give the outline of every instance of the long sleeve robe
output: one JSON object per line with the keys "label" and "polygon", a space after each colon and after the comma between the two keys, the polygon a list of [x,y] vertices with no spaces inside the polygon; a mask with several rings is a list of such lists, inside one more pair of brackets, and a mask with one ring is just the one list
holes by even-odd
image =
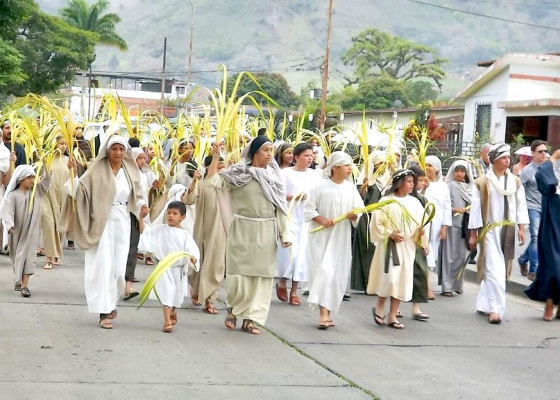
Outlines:
{"label": "long sleeve robe", "polygon": [[[308,302],[312,307],[321,306],[329,310],[333,313],[337,313],[347,288],[352,256],[351,237],[351,226],[356,226],[358,222],[346,219],[332,227],[327,228],[315,233],[310,233],[308,248],[309,282],[309,291]],[[331,220],[359,207],[363,207],[363,201],[356,187],[349,180],[339,184],[329,179],[324,179],[310,191],[309,201],[305,205],[305,220],[310,221],[311,231],[321,225],[311,220],[319,215]]]}

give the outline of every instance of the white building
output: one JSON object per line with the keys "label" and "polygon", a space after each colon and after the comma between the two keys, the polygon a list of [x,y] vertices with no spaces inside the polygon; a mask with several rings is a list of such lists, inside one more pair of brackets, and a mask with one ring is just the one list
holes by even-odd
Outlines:
{"label": "white building", "polygon": [[476,133],[485,140],[496,142],[504,141],[511,142],[516,135],[523,134],[526,141],[537,139],[545,140],[554,147],[560,145],[560,55],[530,54],[509,54],[500,59],[477,64],[487,68],[483,74],[462,92],[454,100],[465,105],[463,141],[474,140]]}

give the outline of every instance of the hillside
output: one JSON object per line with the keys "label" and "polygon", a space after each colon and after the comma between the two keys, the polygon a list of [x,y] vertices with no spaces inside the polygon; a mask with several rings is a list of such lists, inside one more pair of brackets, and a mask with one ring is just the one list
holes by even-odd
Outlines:
{"label": "hillside", "polygon": [[[212,85],[222,79],[214,72],[218,64],[225,63],[230,70],[239,69],[273,71],[283,73],[296,91],[310,80],[320,81],[319,69],[326,41],[328,1],[310,0],[225,0],[194,0],[194,37],[193,80],[205,85]],[[333,28],[331,51],[331,83],[334,88],[340,86],[348,69],[341,64],[340,57],[350,45],[350,38],[366,28],[374,27],[438,49],[441,55],[449,59],[448,70],[451,76],[444,88],[444,95],[452,95],[462,84],[456,80],[471,80],[478,71],[475,67],[476,61],[491,59],[512,51],[535,52],[551,52],[559,50],[556,37],[558,32],[451,11],[410,0],[334,0]],[[121,15],[122,21],[118,26],[118,33],[129,42],[129,51],[125,53],[109,48],[99,47],[93,69],[100,71],[131,71],[157,75],[161,69],[164,37],[168,38],[168,74],[185,80],[191,20],[190,3],[185,0],[112,0],[112,11]],[[546,26],[556,26],[560,16],[560,2],[553,0],[426,0],[432,4]],[[37,0],[43,10],[56,15],[66,0]]]}

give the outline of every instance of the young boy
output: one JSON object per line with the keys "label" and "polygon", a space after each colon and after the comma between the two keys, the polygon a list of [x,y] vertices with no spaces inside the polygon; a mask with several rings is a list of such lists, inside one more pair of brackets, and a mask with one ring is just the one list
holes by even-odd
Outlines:
{"label": "young boy", "polygon": [[[351,225],[357,226],[358,215],[351,213],[350,210],[364,206],[362,199],[355,185],[348,180],[352,170],[352,157],[340,151],[335,151],[329,157],[323,175],[324,179],[311,190],[309,200],[305,205],[304,215],[305,221],[312,221],[310,229],[316,228],[322,225],[326,228],[316,233],[310,234],[308,248],[309,282],[309,292],[308,303],[313,306],[320,306],[318,329],[326,329],[335,325],[330,312],[337,313],[347,287],[351,263]],[[333,219],[346,213],[349,218],[335,225]]]}
{"label": "young boy", "polygon": [[166,224],[152,226],[145,229],[143,218],[149,211],[146,205],[142,209],[139,222],[141,231],[145,239],[145,243],[149,245],[149,250],[154,253],[157,260],[161,260],[169,254],[178,251],[184,251],[191,255],[190,259],[182,259],[164,272],[155,285],[158,297],[163,306],[164,322],[163,332],[172,332],[174,326],[177,322],[176,308],[181,306],[185,296],[184,285],[185,274],[184,267],[189,265],[198,270],[199,250],[190,233],[181,227],[181,223],[186,217],[186,205],[179,201],[173,201],[166,207]]}
{"label": "young boy", "polygon": [[35,264],[37,253],[36,249],[39,241],[41,200],[49,188],[51,180],[48,171],[38,184],[35,191],[31,213],[29,209],[35,177],[34,168],[28,165],[20,165],[15,170],[7,187],[5,195],[0,206],[2,217],[2,222],[8,231],[9,239],[10,257],[13,263],[15,286],[15,290],[20,292],[23,297],[31,297],[28,287],[29,276],[34,274]]}

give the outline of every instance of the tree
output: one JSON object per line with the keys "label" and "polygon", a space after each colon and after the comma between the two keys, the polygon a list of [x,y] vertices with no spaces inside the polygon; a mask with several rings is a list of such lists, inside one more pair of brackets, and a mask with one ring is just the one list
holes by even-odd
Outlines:
{"label": "tree", "polygon": [[441,89],[441,82],[446,74],[442,67],[448,60],[439,57],[436,50],[424,45],[417,44],[396,36],[391,35],[376,29],[367,29],[351,39],[353,44],[347,51],[342,58],[345,65],[355,66],[354,78],[348,79],[349,84],[358,83],[368,79],[386,76],[397,80],[408,81],[418,78],[427,78],[433,80]]}
{"label": "tree", "polygon": [[88,32],[72,27],[58,17],[45,14],[38,10],[29,17],[20,29],[18,39],[14,42],[14,46],[23,58],[21,66],[27,78],[19,85],[11,88],[12,94],[23,95],[29,92],[44,93],[57,90],[63,85],[71,81],[76,71],[87,67],[88,60],[87,56],[93,53],[95,45],[99,42],[99,36],[92,32]]}
{"label": "tree", "polygon": [[[241,96],[252,91],[261,90],[265,93],[282,107],[289,108],[297,105],[297,97],[290,88],[286,80],[281,74],[275,73],[258,72],[252,74],[262,87],[262,89],[257,86],[251,79],[247,78],[242,80],[237,92],[237,96]],[[228,93],[232,91],[233,85],[237,78],[238,74],[228,78],[227,85]],[[258,95],[254,98],[258,101],[262,98]]]}
{"label": "tree", "polygon": [[429,101],[434,101],[438,98],[439,92],[434,90],[433,86],[430,82],[419,80],[407,82],[408,95],[411,105],[417,105],[424,102]]}
{"label": "tree", "polygon": [[396,100],[400,100],[402,104],[406,106],[410,103],[407,83],[385,76],[378,78],[371,78],[360,83],[357,89],[349,86],[345,87],[341,92],[337,93],[332,96],[332,101],[338,103],[342,109],[347,110],[381,109],[393,107]]}
{"label": "tree", "polygon": [[99,0],[89,6],[86,0],[69,0],[68,6],[61,10],[61,14],[66,21],[71,25],[80,29],[97,33],[100,38],[99,43],[105,45],[116,47],[123,51],[127,50],[127,44],[125,40],[115,32],[116,24],[122,20],[117,14],[109,13],[102,15],[108,8],[110,4],[108,0]]}

